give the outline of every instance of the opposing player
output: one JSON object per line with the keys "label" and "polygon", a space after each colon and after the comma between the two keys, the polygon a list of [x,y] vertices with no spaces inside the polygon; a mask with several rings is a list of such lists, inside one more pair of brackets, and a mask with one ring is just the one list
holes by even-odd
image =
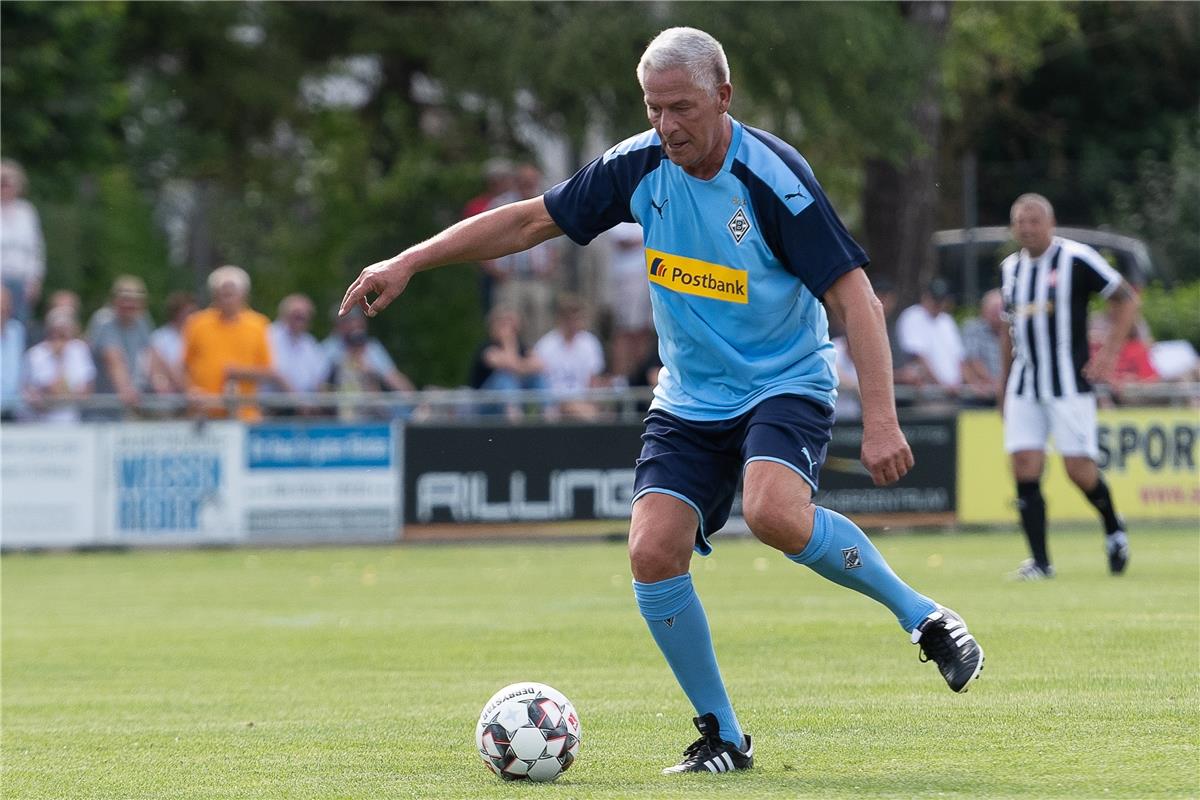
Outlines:
{"label": "opposing player", "polygon": [[895,482],[912,467],[913,457],[896,418],[885,320],[865,272],[866,255],[847,233],[804,159],[787,144],[728,116],[733,91],[724,51],[712,36],[691,28],[671,28],[652,40],[636,69],[652,129],[619,144],[541,197],[513,204],[464,222],[392,258],[366,268],[345,294],[343,311],[358,303],[374,315],[399,295],[415,273],[441,264],[489,259],[564,233],[581,245],[622,221],[638,221],[644,229],[647,271],[663,366],[646,426],[636,472],[629,546],[636,603],[697,715],[694,722],[701,735],[666,772],[726,772],[753,766],[752,739],[743,732],[719,673],[706,616],[688,574],[691,554],[711,552],[709,537],[724,525],[740,477],[746,522],[760,540],[828,579],[885,604],[955,692],[965,691],[983,667],[984,654],[958,615],[915,591],[897,577],[862,531],[847,518],[812,503],[833,425],[834,351],[827,333],[826,305],[843,318],[861,381],[864,430],[861,459],[879,485]]}
{"label": "opposing player", "polygon": [[[1055,576],[1046,545],[1046,508],[1040,485],[1048,436],[1052,437],[1069,476],[1099,513],[1106,533],[1105,546],[1111,574],[1122,574],[1129,560],[1129,547],[1125,526],[1114,507],[1110,491],[1097,465],[1096,399],[1090,382],[1106,380],[1111,374],[1121,346],[1136,320],[1139,303],[1129,284],[1096,251],[1086,245],[1054,235],[1055,220],[1052,206],[1044,196],[1030,193],[1019,196],[1011,208],[1012,233],[1022,249],[1002,261],[1002,293],[1009,325],[1001,332],[1002,373],[999,394],[1004,426],[1005,449],[1010,455],[1021,521],[1032,555],[1013,574],[1019,580],[1041,580]],[[1113,321],[1101,349],[1090,359],[1087,335],[1087,305],[1095,293],[1108,300]]]}

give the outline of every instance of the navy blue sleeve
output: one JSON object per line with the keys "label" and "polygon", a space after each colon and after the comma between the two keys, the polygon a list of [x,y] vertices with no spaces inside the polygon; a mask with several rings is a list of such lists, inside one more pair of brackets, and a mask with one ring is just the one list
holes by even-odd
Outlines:
{"label": "navy blue sleeve", "polygon": [[585,246],[598,235],[620,223],[635,221],[630,208],[632,195],[641,179],[658,165],[662,157],[661,146],[655,146],[618,154],[610,153],[596,159],[584,167],[571,178],[549,189],[543,196],[548,212],[558,226],[572,241]]}
{"label": "navy blue sleeve", "polygon": [[[815,297],[820,298],[840,276],[869,263],[867,254],[848,232],[805,161],[794,149],[765,132],[746,127],[745,131],[763,143],[781,159],[795,180],[795,191],[781,198],[775,189],[746,165],[735,161],[732,171],[747,187],[761,226],[760,232],[776,257],[786,268],[802,280]],[[788,205],[788,200],[803,207],[794,213]]]}

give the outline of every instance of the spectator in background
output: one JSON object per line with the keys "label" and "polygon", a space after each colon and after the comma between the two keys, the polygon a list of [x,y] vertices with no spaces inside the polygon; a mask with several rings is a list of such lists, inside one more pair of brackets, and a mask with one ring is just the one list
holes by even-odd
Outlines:
{"label": "spectator in background", "polygon": [[650,347],[646,356],[641,363],[636,366],[630,381],[630,386],[654,388],[658,386],[660,371],[664,366],[655,341]]}
{"label": "spectator in background", "polygon": [[901,348],[913,356],[921,372],[923,385],[936,385],[949,395],[957,394],[963,378],[962,367],[964,349],[957,325],[948,310],[952,302],[948,285],[943,279],[935,278],[922,290],[920,302],[904,310],[897,319],[897,334]]}
{"label": "spectator in background", "polygon": [[324,388],[345,396],[339,402],[339,419],[350,420],[366,417],[385,418],[391,416],[390,412],[378,406],[360,405],[353,403],[354,396],[387,392],[413,393],[415,387],[408,377],[399,371],[381,343],[368,334],[366,315],[360,309],[356,308],[337,319],[335,331],[323,344],[326,356],[327,371]]}
{"label": "spectator in background", "polygon": [[[513,168],[511,162],[506,159],[497,157],[489,159],[484,163],[483,170],[486,183],[484,191],[467,202],[462,213],[463,219],[475,216],[493,207],[498,197],[509,195],[513,190]],[[490,272],[491,264],[480,264],[480,293],[481,308],[485,310],[492,308],[494,301],[493,295],[494,281]]]}
{"label": "spectator in background", "polygon": [[[1122,392],[1132,384],[1154,383],[1162,380],[1151,358],[1150,342],[1146,326],[1136,323],[1130,327],[1124,343],[1118,350],[1108,382],[1113,396],[1109,402],[1107,398],[1099,398],[1102,405],[1130,402],[1128,398],[1122,398]],[[1090,357],[1096,360],[1113,327],[1113,313],[1112,308],[1092,315],[1088,322],[1088,342]]]}
{"label": "spectator in background", "polygon": [[970,404],[995,406],[1002,371],[1001,352],[1001,335],[1005,324],[1003,318],[1003,299],[999,289],[993,289],[983,295],[980,306],[980,316],[967,320],[962,326],[962,337],[964,352],[963,368],[964,400]]}
{"label": "spectator in background", "polygon": [[24,325],[12,316],[12,296],[8,286],[0,286],[0,421],[13,421],[21,410],[22,372],[26,342],[26,333]]}
{"label": "spectator in background", "polygon": [[[127,411],[136,407],[140,400],[141,393],[150,388],[151,360],[155,356],[150,346],[152,328],[146,310],[146,290],[144,282],[136,276],[122,275],[115,280],[111,289],[109,305],[113,312],[97,323],[90,333],[89,342],[97,369],[96,392],[103,395],[116,394]],[[119,418],[122,414],[105,409],[89,414],[89,418],[104,419]]]}
{"label": "spectator in background", "polygon": [[566,293],[559,300],[557,307],[557,325],[536,343],[533,353],[542,361],[548,389],[561,400],[556,408],[548,410],[552,417],[559,414],[572,419],[593,420],[599,417],[599,408],[595,403],[587,400],[569,398],[591,387],[600,385],[599,379],[605,369],[603,348],[598,338],[586,328],[586,309],[580,298]]}
{"label": "spectator in background", "polygon": [[159,368],[152,373],[152,382],[157,392],[165,394],[181,394],[186,392],[187,388],[183,362],[184,347],[183,340],[183,329],[187,319],[199,308],[194,297],[190,292],[172,292],[166,297],[165,306],[167,317],[166,323],[152,332],[150,345],[156,357],[151,364],[157,364]]}
{"label": "spectator in background", "polygon": [[[65,289],[59,289],[49,293],[46,300],[45,309],[45,315],[57,308],[67,308],[76,319],[80,319],[82,311],[82,301],[77,292]],[[38,343],[46,337],[42,322],[35,317],[25,321],[27,347]]]}
{"label": "spectator in background", "polygon": [[[900,346],[899,338],[896,328],[896,314],[898,299],[893,282],[885,276],[871,278],[874,293],[883,307],[893,367],[895,385],[915,386],[921,382],[921,372],[913,357]],[[898,396],[897,401],[898,405],[903,405],[907,402]]]}
{"label": "spectator in background", "polygon": [[851,356],[848,339],[844,334],[831,338],[835,351],[835,368],[838,380],[837,393],[835,404],[835,412],[837,420],[850,419],[860,419],[862,414],[861,401],[857,371]]}
{"label": "spectator in background", "polygon": [[[228,265],[215,269],[208,278],[211,306],[192,314],[183,328],[184,369],[188,392],[198,399],[217,397],[226,394],[254,396],[260,384],[273,384],[285,390],[289,388],[274,368],[267,333],[270,320],[264,315],[247,307],[250,284],[250,276],[240,267]],[[237,413],[239,418],[249,421],[261,420],[261,413],[255,405],[241,403]],[[210,405],[207,410],[211,417],[226,416],[224,408]]]}
{"label": "spectator in background", "polygon": [[23,197],[27,187],[26,173],[17,162],[6,159],[0,162],[0,280],[10,291],[13,317],[24,324],[29,322],[39,299],[45,274],[45,245],[38,213],[34,206]]}
{"label": "spectator in background", "polygon": [[[472,388],[488,391],[509,391],[539,389],[545,385],[540,358],[527,350],[520,337],[521,320],[516,312],[502,305],[492,309],[487,318],[488,333],[487,338],[476,351],[467,381]],[[503,412],[511,422],[522,417],[520,405],[510,403],[502,407],[490,403],[483,407],[482,413],[489,415]]]}
{"label": "spectator in background", "polygon": [[59,289],[51,292],[47,298],[47,312],[56,308],[65,308],[71,311],[77,319],[81,318],[82,306],[82,301],[80,295],[75,291],[68,289]]}
{"label": "spectator in background", "polygon": [[303,294],[292,294],[283,298],[279,305],[277,319],[269,326],[269,339],[276,369],[293,392],[306,394],[320,391],[329,370],[326,360],[325,352],[309,330],[315,314],[315,307],[311,299]]}
{"label": "spectator in background", "polygon": [[613,328],[611,345],[612,373],[619,379],[632,380],[634,371],[644,361],[653,338],[653,324],[649,286],[641,225],[628,222],[619,224],[603,235],[609,246],[609,256],[605,278],[605,297]]}
{"label": "spectator in background", "polygon": [[92,394],[96,372],[90,349],[86,342],[78,338],[79,330],[78,321],[69,309],[60,307],[49,311],[45,321],[46,340],[29,349],[25,354],[24,377],[25,404],[33,411],[34,419],[57,422],[73,422],[80,420],[80,409],[73,403]]}
{"label": "spectator in background", "polygon": [[[559,244],[553,240],[547,240],[528,249],[484,263],[484,267],[494,280],[493,305],[503,305],[516,310],[521,317],[530,336],[539,338],[552,327],[554,289],[552,283],[558,268],[560,255]],[[515,191],[494,199],[493,208],[517,201],[538,197],[542,191],[542,174],[534,164],[524,163],[517,168],[515,175]]]}

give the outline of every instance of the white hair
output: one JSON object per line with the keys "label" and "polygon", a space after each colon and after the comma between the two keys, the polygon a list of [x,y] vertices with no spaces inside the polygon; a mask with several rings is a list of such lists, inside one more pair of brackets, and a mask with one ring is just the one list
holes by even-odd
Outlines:
{"label": "white hair", "polygon": [[1055,220],[1054,210],[1050,201],[1043,195],[1036,193],[1026,193],[1019,196],[1012,205],[1010,211],[1010,220],[1015,220],[1018,210],[1027,205],[1033,205],[1042,209],[1047,215],[1050,220]]}
{"label": "white hair", "polygon": [[664,30],[649,43],[640,60],[637,69],[638,82],[644,87],[646,75],[681,68],[687,71],[696,85],[714,96],[718,87],[730,80],[728,61],[720,43],[706,32],[691,27],[675,27]]}
{"label": "white hair", "polygon": [[248,273],[242,268],[231,265],[226,265],[217,268],[208,276],[207,285],[210,293],[216,293],[223,285],[232,284],[244,297],[249,294],[251,283]]}

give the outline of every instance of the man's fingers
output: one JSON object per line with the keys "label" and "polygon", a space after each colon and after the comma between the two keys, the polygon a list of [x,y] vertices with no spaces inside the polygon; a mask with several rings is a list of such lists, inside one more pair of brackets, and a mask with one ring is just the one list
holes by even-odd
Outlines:
{"label": "man's fingers", "polygon": [[376,297],[373,301],[366,303],[364,298],[364,310],[369,317],[373,317],[386,308],[400,293],[400,289],[396,287],[389,287]]}
{"label": "man's fingers", "polygon": [[904,476],[911,469],[915,462],[910,448],[906,448],[880,460],[867,468],[875,484],[879,486],[884,486],[894,483]]}
{"label": "man's fingers", "polygon": [[877,486],[883,486],[891,484],[898,479],[893,468],[889,466],[881,466],[872,472],[874,481]]}
{"label": "man's fingers", "polygon": [[339,309],[339,316],[344,316],[350,309],[356,305],[362,300],[365,294],[363,277],[361,274],[348,288],[345,294]]}

